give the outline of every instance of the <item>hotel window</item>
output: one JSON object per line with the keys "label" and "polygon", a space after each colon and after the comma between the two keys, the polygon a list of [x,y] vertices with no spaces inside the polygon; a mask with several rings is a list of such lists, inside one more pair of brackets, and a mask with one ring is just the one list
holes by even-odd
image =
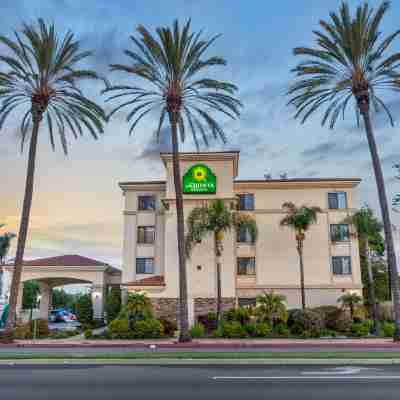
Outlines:
{"label": "hotel window", "polygon": [[246,193],[242,194],[240,194],[238,195],[239,205],[239,210],[246,210],[251,211],[249,210],[254,210],[254,194]]}
{"label": "hotel window", "polygon": [[244,227],[240,227],[237,231],[237,242],[240,243],[244,243],[253,244],[254,242],[251,237],[250,232]]}
{"label": "hotel window", "polygon": [[136,258],[136,273],[139,274],[154,274],[154,258],[149,258],[139,257],[141,258]]}
{"label": "hotel window", "polygon": [[352,271],[351,270],[351,258],[348,256],[336,256],[332,257],[332,262],[333,274],[336,275],[351,275]]}
{"label": "hotel window", "polygon": [[336,242],[349,241],[349,225],[347,224],[331,224],[330,227],[331,240],[332,242]]}
{"label": "hotel window", "polygon": [[333,193],[328,193],[328,201],[329,209],[346,209],[348,208],[347,201],[347,193],[345,192],[331,192]]}
{"label": "hotel window", "polygon": [[137,241],[138,243],[145,244],[150,244],[154,243],[155,239],[155,227],[153,226],[139,226],[138,229],[137,236],[138,234]]}
{"label": "hotel window", "polygon": [[138,196],[138,210],[142,211],[155,210],[155,196],[151,195],[144,195],[142,196]]}
{"label": "hotel window", "polygon": [[254,275],[256,274],[255,265],[255,258],[253,257],[239,257],[237,260],[237,274],[240,275]]}

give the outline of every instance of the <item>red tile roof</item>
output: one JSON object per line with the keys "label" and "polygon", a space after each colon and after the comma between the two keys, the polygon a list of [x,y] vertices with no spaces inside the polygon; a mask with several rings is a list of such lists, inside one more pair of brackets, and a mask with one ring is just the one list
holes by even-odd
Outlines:
{"label": "red tile roof", "polygon": [[153,276],[145,278],[135,281],[131,282],[123,283],[123,286],[165,286],[165,283],[164,276],[156,275],[158,276]]}
{"label": "red tile roof", "polygon": [[106,266],[107,263],[92,259],[83,256],[77,255],[63,255],[61,256],[51,257],[32,260],[24,261],[23,265],[26,266],[68,266],[81,266],[85,267],[98,266]]}

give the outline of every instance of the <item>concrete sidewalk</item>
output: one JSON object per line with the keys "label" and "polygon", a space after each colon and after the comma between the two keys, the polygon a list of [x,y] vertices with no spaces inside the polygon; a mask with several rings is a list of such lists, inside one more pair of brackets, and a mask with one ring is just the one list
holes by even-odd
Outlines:
{"label": "concrete sidewalk", "polygon": [[0,348],[13,347],[23,347],[32,348],[36,347],[45,348],[126,348],[137,349],[155,347],[162,349],[261,349],[320,349],[334,349],[338,350],[343,349],[391,349],[396,351],[400,351],[400,343],[395,343],[392,339],[373,338],[369,339],[251,339],[198,339],[188,343],[178,343],[176,339],[142,340],[94,340],[78,339],[80,340],[58,339],[22,340],[16,340],[11,344],[0,344]]}

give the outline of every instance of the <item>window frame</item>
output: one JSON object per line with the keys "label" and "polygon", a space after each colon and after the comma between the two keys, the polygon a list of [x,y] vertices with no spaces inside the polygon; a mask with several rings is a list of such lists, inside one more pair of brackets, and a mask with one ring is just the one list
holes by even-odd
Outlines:
{"label": "window frame", "polygon": [[[137,275],[151,275],[155,274],[155,270],[154,257],[136,257],[136,261],[135,270]],[[152,260],[152,272],[147,272],[146,269],[146,261],[148,260]],[[143,265],[144,269],[142,270],[145,272],[139,272],[138,269],[138,265],[139,267],[138,261],[141,261],[144,260],[144,264]]]}
{"label": "window frame", "polygon": [[[331,210],[344,210],[348,209],[348,199],[347,192],[345,191],[338,191],[336,192],[328,192],[328,209]],[[331,203],[330,200],[331,196],[335,196],[336,197],[335,202],[336,200],[337,207],[331,207]],[[345,206],[346,207],[340,207],[340,203],[339,196],[342,195],[344,196]]]}
{"label": "window frame", "polygon": [[[254,211],[255,209],[255,197],[254,193],[239,193],[238,195],[237,193],[238,201],[238,210],[241,211]],[[246,205],[246,200],[245,200],[242,202],[242,198],[246,199],[246,196],[248,196],[252,199],[251,201],[251,205],[248,209]],[[242,207],[242,203],[243,204],[244,207]]]}
{"label": "window frame", "polygon": [[[348,224],[341,223],[337,224],[330,224],[330,238],[332,243],[345,243],[350,241],[350,225]],[[347,227],[347,231],[346,236],[345,235],[343,239],[341,236],[342,232],[341,229],[342,226]],[[333,230],[336,227],[337,230],[338,229],[334,234]],[[336,238],[334,238],[334,237],[336,233]]]}
{"label": "window frame", "polygon": [[[351,276],[352,274],[352,263],[351,256],[332,256],[332,261],[331,259],[332,267],[332,274],[335,276]],[[335,261],[336,259],[340,259],[341,261],[341,266],[340,264],[341,272],[339,273],[335,272]],[[344,264],[343,263],[343,259],[347,259],[349,262],[349,272],[344,273],[344,267],[343,269]]]}
{"label": "window frame", "polygon": [[[154,195],[138,195],[138,202],[137,207],[138,211],[147,211],[154,212],[156,208],[156,196]],[[143,204],[145,204],[145,199],[152,199],[152,202],[153,206],[151,207],[143,207]]]}
{"label": "window frame", "polygon": [[[236,268],[236,272],[238,276],[248,276],[252,277],[256,276],[256,258],[254,257],[237,257]],[[253,267],[254,271],[253,273],[248,273],[248,265],[246,265],[246,273],[241,273],[240,270],[240,261],[244,259],[251,260],[253,260],[253,264],[252,269]]]}
{"label": "window frame", "polygon": [[[141,226],[137,226],[137,243],[140,244],[155,244],[156,230],[154,225],[139,225]],[[149,241],[148,239],[147,241],[148,237],[145,235],[148,234],[148,229],[151,229],[152,231],[152,236]],[[142,228],[143,230],[143,235],[142,239],[144,240],[140,240],[141,238],[140,233],[139,233]]]}
{"label": "window frame", "polygon": [[241,229],[245,227],[241,227],[237,230],[236,235],[236,242],[239,244],[243,244],[254,245],[255,243],[255,241],[251,239],[251,238],[247,228],[244,233],[245,237],[245,240],[240,240],[244,237],[241,236],[243,233]]}

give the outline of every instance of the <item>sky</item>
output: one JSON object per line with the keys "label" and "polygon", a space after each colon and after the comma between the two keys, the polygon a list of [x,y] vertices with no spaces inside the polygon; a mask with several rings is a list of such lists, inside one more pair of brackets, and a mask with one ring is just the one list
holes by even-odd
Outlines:
{"label": "sky", "polygon": [[[228,144],[212,142],[207,150],[216,151],[235,149],[241,151],[239,178],[262,178],[267,172],[276,178],[285,171],[289,178],[314,177],[359,177],[363,179],[359,189],[359,205],[366,203],[378,211],[377,195],[366,138],[362,128],[357,128],[353,112],[349,111],[345,119],[333,131],[320,126],[321,115],[317,114],[303,125],[293,119],[294,110],[286,106],[287,100],[285,93],[293,77],[290,71],[297,62],[291,51],[296,46],[312,46],[313,30],[318,28],[318,20],[327,18],[330,11],[339,9],[340,0],[283,0],[271,2],[260,0],[244,1],[172,0],[166,1],[146,0],[0,0],[0,34],[10,35],[25,22],[31,22],[40,17],[55,24],[60,34],[72,29],[84,48],[95,52],[86,64],[114,82],[121,78],[109,73],[108,64],[127,62],[122,50],[132,48],[129,37],[141,23],[151,30],[159,26],[171,25],[176,17],[181,21],[191,18],[194,31],[202,29],[207,37],[222,34],[207,54],[224,56],[228,62],[228,66],[213,70],[212,76],[234,82],[239,88],[239,97],[244,106],[240,120],[232,122],[221,119],[228,138]],[[156,119],[145,120],[130,138],[123,114],[107,123],[104,135],[96,142],[89,135],[69,142],[69,156],[64,156],[61,147],[51,150],[47,129],[40,133],[30,230],[25,259],[73,253],[95,258],[120,267],[122,252],[122,221],[123,199],[117,182],[129,180],[164,179],[164,171],[158,153],[169,149],[168,131],[164,129],[160,144],[155,139]],[[21,116],[16,112],[0,133],[0,222],[6,223],[6,230],[17,232],[23,199],[28,151],[20,152],[20,136],[17,129]],[[400,160],[399,118],[393,129],[381,115],[374,115],[373,120],[389,197],[400,191],[400,182],[392,165]],[[399,27],[400,3],[396,0],[384,20],[382,29],[387,35]],[[84,84],[85,93],[104,106],[100,84]],[[388,94],[388,103],[396,118],[400,110],[400,100]],[[181,146],[184,151],[196,150],[189,140]],[[393,213],[394,223],[400,225],[400,214]],[[396,236],[396,245],[399,250],[400,237]],[[353,8],[359,1],[348,1]],[[400,50],[397,42],[393,50]]]}

